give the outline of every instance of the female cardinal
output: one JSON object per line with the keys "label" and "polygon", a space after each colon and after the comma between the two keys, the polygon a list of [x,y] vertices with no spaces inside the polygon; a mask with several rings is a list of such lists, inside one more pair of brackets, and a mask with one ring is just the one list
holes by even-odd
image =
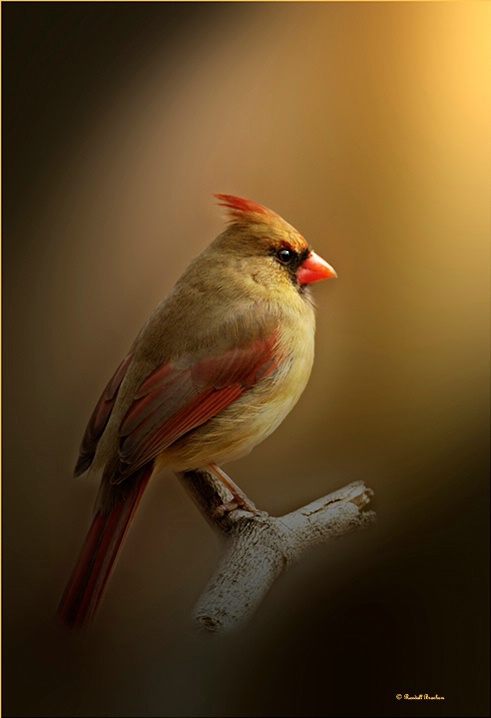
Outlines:
{"label": "female cardinal", "polygon": [[278,426],[298,400],[307,383],[313,365],[315,318],[308,284],[337,276],[333,268],[311,250],[303,236],[274,212],[254,202],[224,194],[215,195],[227,210],[231,224],[188,267],[169,296],[158,305],[105,389],[92,414],[82,441],[74,475],[103,472],[92,524],[59,607],[59,616],[70,625],[82,626],[92,620],[123,541],[151,475],[165,467],[178,471],[206,468],[227,482],[227,476],[216,466],[247,453]]}

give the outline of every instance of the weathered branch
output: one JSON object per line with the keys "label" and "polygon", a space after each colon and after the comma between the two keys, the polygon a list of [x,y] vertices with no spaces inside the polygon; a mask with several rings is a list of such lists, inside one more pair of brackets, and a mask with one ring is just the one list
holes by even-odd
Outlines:
{"label": "weathered branch", "polygon": [[257,510],[246,496],[240,491],[241,496],[252,510],[237,509],[223,512],[222,507],[231,504],[236,497],[213,473],[202,470],[182,473],[179,477],[207,520],[225,538],[225,549],[218,567],[195,607],[195,619],[201,627],[214,632],[227,632],[240,626],[251,617],[279,575],[292,563],[299,560],[307,549],[356,529],[364,528],[376,519],[374,511],[362,511],[374,493],[361,481],[354,482],[320,499],[281,517],[274,517],[265,512]]}

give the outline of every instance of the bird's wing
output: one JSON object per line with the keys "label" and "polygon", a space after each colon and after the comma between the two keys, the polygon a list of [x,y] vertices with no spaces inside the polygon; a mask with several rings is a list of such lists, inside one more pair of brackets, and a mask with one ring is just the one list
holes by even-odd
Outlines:
{"label": "bird's wing", "polygon": [[186,433],[198,427],[224,410],[258,382],[275,371],[281,361],[277,348],[277,332],[266,339],[256,339],[244,347],[224,351],[219,355],[194,361],[186,358],[164,364],[158,368],[145,380],[136,393],[133,402],[124,418],[120,427],[120,463],[119,474],[111,481],[118,483],[149,462]]}
{"label": "bird's wing", "polygon": [[130,353],[121,363],[108,383],[95,407],[93,412],[90,418],[81,443],[79,457],[73,475],[78,476],[84,473],[91,465],[95,455],[98,443],[104,431],[107,424],[113,408],[121,385],[133,357]]}

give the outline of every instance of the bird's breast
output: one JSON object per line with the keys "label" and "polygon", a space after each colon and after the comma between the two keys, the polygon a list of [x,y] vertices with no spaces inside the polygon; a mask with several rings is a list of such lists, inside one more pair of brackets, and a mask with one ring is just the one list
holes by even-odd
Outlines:
{"label": "bird's breast", "polygon": [[314,357],[314,341],[315,321],[313,309],[309,304],[300,318],[288,316],[279,326],[278,339],[275,348],[275,370],[252,387],[224,411],[175,443],[162,454],[159,461],[160,466],[168,466],[177,471],[202,467],[209,463],[222,464],[246,454],[275,430],[295,405],[303,392],[310,376]]}

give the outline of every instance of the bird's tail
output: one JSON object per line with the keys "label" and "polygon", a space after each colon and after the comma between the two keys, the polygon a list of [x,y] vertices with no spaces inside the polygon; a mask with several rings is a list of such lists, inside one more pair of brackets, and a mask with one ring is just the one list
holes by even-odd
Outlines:
{"label": "bird's tail", "polygon": [[101,600],[116,560],[145,489],[151,476],[153,467],[149,465],[131,488],[130,492],[122,499],[118,500],[108,512],[97,510],[77,561],[58,608],[57,615],[65,624],[75,627],[82,627],[90,624]]}

